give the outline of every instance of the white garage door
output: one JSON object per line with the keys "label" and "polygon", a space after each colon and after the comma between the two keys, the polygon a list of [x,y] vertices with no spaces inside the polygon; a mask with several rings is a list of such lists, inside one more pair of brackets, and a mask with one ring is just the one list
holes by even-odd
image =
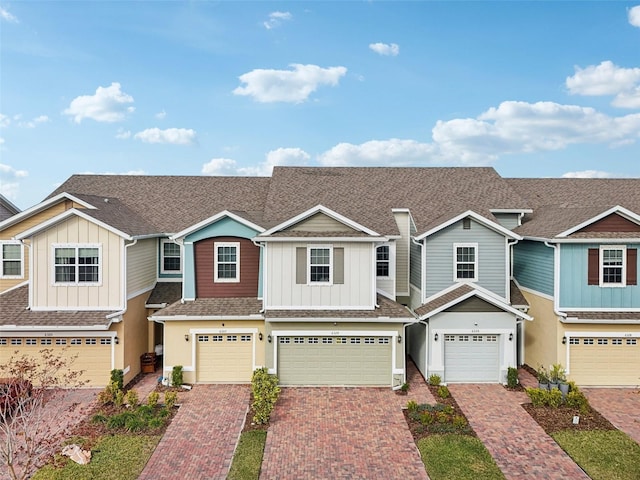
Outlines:
{"label": "white garage door", "polygon": [[253,334],[196,334],[197,347],[196,370],[196,381],[201,382],[250,382],[253,369]]}
{"label": "white garage door", "polygon": [[574,338],[569,339],[570,365],[570,379],[575,381],[578,385],[591,386],[635,386],[640,385],[640,340],[635,338],[617,338],[613,337],[591,338]]}
{"label": "white garage door", "polygon": [[295,336],[278,337],[278,375],[281,385],[390,385],[392,378],[392,346],[390,337],[362,337],[358,336],[344,337]]}
{"label": "white garage door", "polygon": [[445,339],[445,382],[499,382],[499,348],[498,335],[458,334],[454,335],[446,334]]}

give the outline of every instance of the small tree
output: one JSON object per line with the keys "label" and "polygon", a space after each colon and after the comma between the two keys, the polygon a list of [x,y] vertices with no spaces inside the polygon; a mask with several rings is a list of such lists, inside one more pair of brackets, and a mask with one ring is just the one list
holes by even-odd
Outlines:
{"label": "small tree", "polygon": [[23,354],[19,356],[17,350],[7,361],[0,365],[0,376],[5,378],[4,383],[7,392],[13,392],[10,407],[0,408],[0,458],[12,480],[21,480],[31,477],[46,461],[68,430],[68,422],[60,421],[61,417],[77,412],[77,404],[71,405],[63,401],[64,387],[77,388],[87,384],[80,379],[83,372],[72,370],[71,367],[77,356],[69,358],[60,353],[56,354],[52,349],[42,349],[37,356]]}

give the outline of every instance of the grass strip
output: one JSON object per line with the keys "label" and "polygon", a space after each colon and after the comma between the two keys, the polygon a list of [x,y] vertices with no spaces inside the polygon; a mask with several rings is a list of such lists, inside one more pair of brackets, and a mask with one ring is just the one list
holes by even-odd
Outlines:
{"label": "grass strip", "polygon": [[482,442],[474,437],[455,434],[434,434],[417,441],[417,445],[427,472],[431,480],[463,480],[467,479],[474,480],[481,478],[485,480],[505,478]]}
{"label": "grass strip", "polygon": [[552,434],[554,439],[581,468],[594,480],[636,480],[640,478],[640,446],[624,433],[617,430],[589,430],[587,431],[563,431]]}
{"label": "grass strip", "polygon": [[258,479],[262,462],[267,432],[265,431],[256,430],[242,433],[237,447],[234,456],[227,480],[249,480]]}

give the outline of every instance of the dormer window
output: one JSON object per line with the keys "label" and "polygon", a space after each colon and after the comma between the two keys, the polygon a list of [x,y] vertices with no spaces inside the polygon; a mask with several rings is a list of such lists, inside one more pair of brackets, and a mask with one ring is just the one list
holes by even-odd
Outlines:
{"label": "dormer window", "polygon": [[376,277],[389,277],[390,269],[390,252],[389,245],[385,245],[377,247],[376,252]]}
{"label": "dormer window", "polygon": [[240,242],[216,242],[214,247],[215,249],[215,262],[214,269],[215,275],[214,282],[240,282],[240,277],[239,261],[240,257],[239,253],[240,247]]}
{"label": "dormer window", "polygon": [[161,245],[161,273],[181,273],[181,250],[180,245],[177,244],[168,240],[162,240]]}
{"label": "dormer window", "polygon": [[0,242],[0,278],[23,278],[23,265],[22,261],[23,257],[23,250],[22,243],[10,241],[8,242]]}
{"label": "dormer window", "polygon": [[54,245],[54,284],[58,285],[89,284],[98,284],[100,281],[100,252],[101,248],[97,245]]}

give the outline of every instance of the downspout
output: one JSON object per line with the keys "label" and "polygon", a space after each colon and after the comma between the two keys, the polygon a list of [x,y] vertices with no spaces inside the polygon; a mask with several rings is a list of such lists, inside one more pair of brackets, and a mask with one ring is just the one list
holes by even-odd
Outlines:
{"label": "downspout", "polygon": [[[423,297],[426,285],[425,286],[426,272],[426,265],[423,264],[423,253],[424,247],[423,243],[415,240],[415,237],[411,236],[411,242],[420,247],[421,254],[420,257],[421,274],[420,299],[421,305],[423,301]],[[409,253],[409,264],[411,258],[410,251]],[[411,270],[410,265],[409,266],[409,271]],[[411,295],[411,292],[408,293]],[[409,291],[410,289],[409,285]]]}
{"label": "downspout", "polygon": [[125,252],[123,257],[122,268],[122,298],[123,304],[120,311],[111,314],[106,317],[108,319],[114,319],[121,316],[120,320],[113,320],[113,323],[118,323],[122,321],[122,317],[127,311],[127,285],[126,278],[127,274],[126,270],[127,260],[127,249],[132,246],[136,245],[138,241],[138,238],[135,238],[132,243],[125,244]]}
{"label": "downspout", "polygon": [[557,244],[552,244],[547,241],[543,243],[548,247],[554,249],[554,313],[558,316],[565,318],[567,317],[567,313],[561,312],[559,309],[559,292],[560,288],[559,269],[559,252]]}
{"label": "downspout", "polygon": [[[24,251],[24,247],[27,246],[29,255],[29,264],[28,281],[27,279],[29,285],[28,290],[28,304],[27,309],[29,310],[33,304],[33,288],[32,279],[33,277],[32,272],[34,263],[33,260],[33,252],[30,244],[25,243],[24,239],[18,240],[22,245]],[[23,272],[24,274],[24,252],[21,259]]]}
{"label": "downspout", "polygon": [[262,307],[259,312],[263,314],[265,310],[265,304],[267,288],[266,275],[266,261],[265,257],[266,253],[266,245],[251,238],[252,243],[258,247],[262,250],[262,255],[259,257],[263,260],[261,265],[263,270],[262,273]]}
{"label": "downspout", "polygon": [[[185,262],[186,258],[186,254],[185,254],[183,259],[182,260],[183,263],[182,268],[183,271],[182,276],[182,287],[181,300],[180,298],[181,304],[184,304],[185,293],[186,283],[185,279],[186,267]],[[185,253],[184,243],[184,239],[173,239],[173,241],[181,247],[181,251]]]}
{"label": "downspout", "polygon": [[507,272],[505,296],[508,300],[507,304],[511,304],[510,291],[510,282],[513,277],[513,246],[519,242],[519,240],[515,239],[511,241],[507,240],[507,251],[509,255],[508,258],[509,263],[508,265],[509,271]]}

